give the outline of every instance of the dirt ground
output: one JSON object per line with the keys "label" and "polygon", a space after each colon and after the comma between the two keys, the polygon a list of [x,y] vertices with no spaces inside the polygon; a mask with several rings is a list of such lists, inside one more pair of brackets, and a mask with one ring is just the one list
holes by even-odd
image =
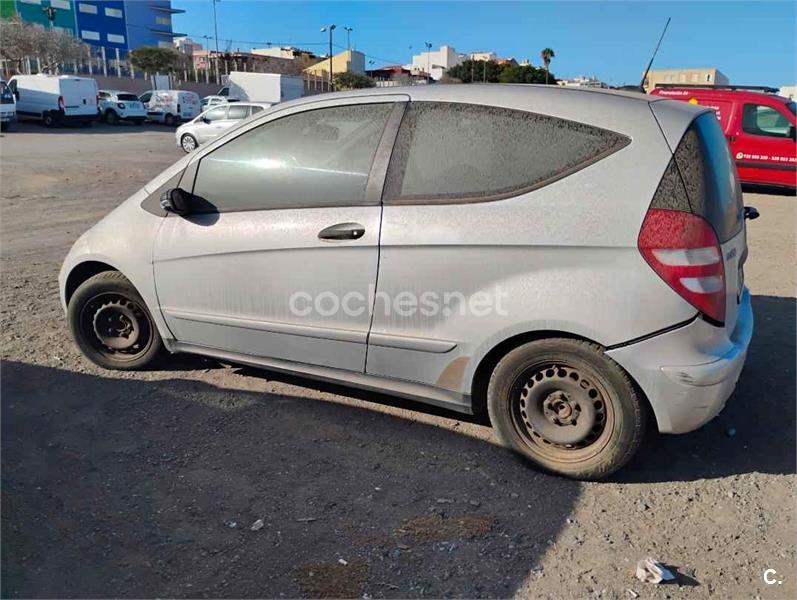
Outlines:
{"label": "dirt ground", "polygon": [[[608,483],[580,483],[540,474],[497,445],[489,427],[425,406],[190,357],[173,357],[164,371],[125,374],[100,370],[83,360],[69,339],[58,299],[56,275],[65,254],[75,238],[181,154],[170,131],[156,127],[46,130],[26,124],[0,139],[2,298],[2,597],[588,597],[618,598],[795,597],[795,219],[797,198],[780,195],[746,194],[745,201],[761,210],[761,218],[749,224],[750,255],[746,275],[755,300],[756,332],[740,385],[725,411],[702,430],[685,436],[652,436],[634,462]],[[677,569],[675,584],[655,586],[638,582],[632,574],[636,561],[649,555]],[[764,569],[776,569],[773,585],[764,584]]]}

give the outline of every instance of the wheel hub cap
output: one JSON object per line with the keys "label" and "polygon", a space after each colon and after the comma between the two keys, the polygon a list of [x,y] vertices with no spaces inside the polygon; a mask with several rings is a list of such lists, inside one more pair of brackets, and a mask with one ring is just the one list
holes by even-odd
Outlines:
{"label": "wheel hub cap", "polygon": [[140,331],[138,320],[131,305],[120,301],[112,301],[104,304],[95,311],[93,322],[94,331],[98,339],[106,346],[114,350],[127,350],[133,347],[139,339]]}
{"label": "wheel hub cap", "polygon": [[519,407],[520,417],[524,426],[534,441],[567,449],[577,449],[587,446],[596,440],[605,427],[606,417],[606,408],[605,401],[597,387],[584,377],[574,368],[554,365],[534,371],[520,390]]}

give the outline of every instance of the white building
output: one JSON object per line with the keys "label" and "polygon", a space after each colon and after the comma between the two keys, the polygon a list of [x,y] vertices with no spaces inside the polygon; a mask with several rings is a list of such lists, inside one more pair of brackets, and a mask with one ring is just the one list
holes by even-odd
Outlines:
{"label": "white building", "polygon": [[428,73],[432,79],[437,80],[441,79],[447,70],[461,63],[462,59],[455,49],[446,45],[442,45],[439,50],[427,52],[422,52],[412,57],[412,63],[404,66],[414,74]]}
{"label": "white building", "polygon": [[566,87],[597,88],[607,88],[609,86],[594,76],[589,77],[583,76],[567,79],[562,79],[557,81],[558,85]]}
{"label": "white building", "polygon": [[196,52],[203,50],[202,44],[195,42],[190,37],[180,37],[173,40],[175,49],[179,52],[191,56]]}
{"label": "white building", "polygon": [[797,100],[797,86],[792,85],[790,86],[781,86],[779,90],[779,95],[788,98],[792,100]]}
{"label": "white building", "polygon": [[495,61],[499,58],[494,52],[488,51],[479,51],[470,53],[469,58],[474,61]]}

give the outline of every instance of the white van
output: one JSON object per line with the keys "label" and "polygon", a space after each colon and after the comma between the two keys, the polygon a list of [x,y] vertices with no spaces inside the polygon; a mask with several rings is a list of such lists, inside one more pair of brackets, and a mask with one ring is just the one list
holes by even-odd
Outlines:
{"label": "white van", "polygon": [[98,118],[98,89],[96,81],[91,78],[37,74],[38,75],[17,75],[11,78],[8,84],[16,100],[17,115],[21,118],[39,119],[48,127],[67,122],[77,122],[89,124]]}
{"label": "white van", "polygon": [[0,80],[0,128],[4,130],[8,128],[12,122],[16,120],[16,112],[15,99],[5,80]]}
{"label": "white van", "polygon": [[201,113],[201,104],[199,96],[194,92],[182,90],[152,90],[140,95],[139,100],[146,106],[148,120],[172,126],[179,122],[191,120]]}

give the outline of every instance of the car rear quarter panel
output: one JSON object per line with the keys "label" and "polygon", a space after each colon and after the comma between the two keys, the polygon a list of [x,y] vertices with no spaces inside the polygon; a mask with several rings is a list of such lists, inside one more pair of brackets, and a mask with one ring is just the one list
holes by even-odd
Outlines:
{"label": "car rear quarter panel", "polygon": [[[383,212],[378,290],[393,297],[407,290],[419,297],[427,290],[461,292],[466,298],[482,291],[494,298],[497,290],[503,295],[504,313],[477,317],[454,310],[431,317],[390,315],[375,310],[367,363],[367,373],[409,379],[469,394],[476,368],[489,351],[508,338],[533,331],[557,331],[586,338],[608,347],[690,320],[696,311],[673,292],[646,264],[637,249],[638,232],[651,199],[672,154],[647,104],[631,99],[618,103],[614,97],[610,107],[598,96],[591,110],[581,105],[569,107],[560,102],[537,102],[534,107],[513,102],[513,98],[494,101],[485,95],[484,102],[577,120],[622,133],[633,140],[625,148],[563,179],[521,196],[493,202],[463,204],[385,205]],[[423,352],[390,342],[392,337],[450,341],[455,347],[447,352]]]}

